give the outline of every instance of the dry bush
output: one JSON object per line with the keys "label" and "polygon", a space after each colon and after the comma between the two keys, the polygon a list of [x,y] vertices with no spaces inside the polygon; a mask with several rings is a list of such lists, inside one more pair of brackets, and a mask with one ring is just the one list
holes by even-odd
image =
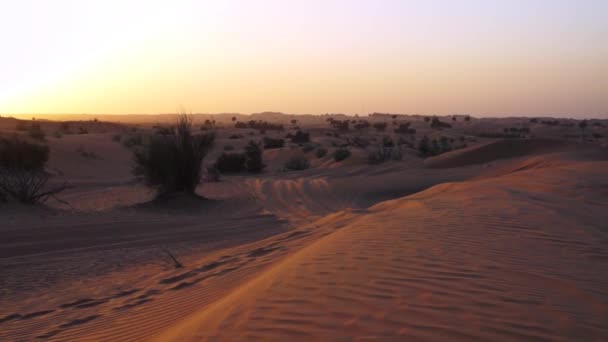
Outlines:
{"label": "dry bush", "polygon": [[50,197],[66,189],[68,185],[64,184],[53,187],[48,187],[47,183],[50,177],[44,170],[49,154],[48,146],[36,143],[32,143],[15,136],[10,138],[0,138],[0,190],[5,198],[10,197],[27,204],[31,204],[44,201]]}
{"label": "dry bush", "polygon": [[190,194],[194,194],[196,187],[201,181],[201,163],[214,143],[215,133],[210,133],[194,135],[192,131],[192,118],[184,114],[178,120],[170,135],[154,135],[142,149],[135,150],[134,154],[136,166],[134,172],[137,176],[141,176],[147,184],[157,188],[161,194],[176,192],[184,192]]}
{"label": "dry bush", "polygon": [[290,171],[299,171],[304,170],[310,168],[310,163],[308,159],[302,156],[294,156],[287,161],[284,166],[284,169]]}

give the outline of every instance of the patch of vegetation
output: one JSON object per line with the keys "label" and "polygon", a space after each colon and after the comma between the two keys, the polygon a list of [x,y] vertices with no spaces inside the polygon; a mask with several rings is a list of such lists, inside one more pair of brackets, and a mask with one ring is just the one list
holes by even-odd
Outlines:
{"label": "patch of vegetation", "polygon": [[437,117],[433,117],[431,121],[431,128],[436,129],[448,128],[452,128],[453,127],[449,124],[445,122],[440,121]]}
{"label": "patch of vegetation", "polygon": [[184,114],[179,117],[176,126],[172,128],[172,134],[163,136],[155,135],[150,140],[143,148],[134,151],[135,165],[134,174],[142,177],[148,185],[157,188],[160,194],[175,192],[183,192],[189,194],[194,194],[196,188],[201,181],[201,164],[214,143],[215,135],[211,133],[194,135],[192,131],[192,118]]}
{"label": "patch of vegetation", "polygon": [[294,143],[306,143],[310,141],[310,134],[299,130],[291,137],[291,141]]}
{"label": "patch of vegetation", "polygon": [[458,147],[453,147],[454,140],[443,136],[439,140],[435,138],[431,139],[430,140],[427,136],[423,136],[418,145],[418,149],[420,157],[427,157],[439,155],[453,150],[458,148],[462,148],[467,145],[463,145]]}
{"label": "patch of vegetation", "polygon": [[67,188],[67,184],[64,184],[48,188],[47,183],[50,177],[44,170],[45,165],[48,160],[49,154],[48,146],[23,140],[16,136],[8,138],[0,138],[0,192],[5,199],[8,197],[13,198],[25,204],[33,204],[39,202],[45,201],[48,197],[53,196]]}
{"label": "patch of vegetation", "polygon": [[379,123],[374,123],[373,126],[376,130],[378,132],[383,132],[385,131],[387,127],[387,123],[385,122],[377,122]]}
{"label": "patch of vegetation", "polygon": [[399,123],[399,127],[395,129],[394,128],[394,132],[400,134],[404,134],[415,135],[416,133],[416,129],[410,128],[410,125],[412,125],[408,122],[400,124]]}
{"label": "patch of vegetation", "polygon": [[294,156],[287,161],[284,166],[284,169],[290,171],[299,171],[304,170],[310,168],[310,163],[308,159],[302,156]]}
{"label": "patch of vegetation", "polygon": [[245,160],[246,158],[244,153],[222,153],[215,162],[214,167],[216,169],[221,173],[234,173],[243,172],[245,169]]}
{"label": "patch of vegetation", "polygon": [[285,127],[281,124],[275,124],[260,120],[259,121],[255,120],[251,120],[247,122],[236,122],[235,124],[235,128],[249,128],[259,130],[260,132],[270,130],[283,131]]}
{"label": "patch of vegetation", "polygon": [[284,139],[278,138],[263,137],[263,141],[264,145],[264,149],[269,149],[280,148],[284,147],[284,143],[285,143]]}
{"label": "patch of vegetation", "polygon": [[320,159],[327,155],[328,151],[326,148],[319,147],[316,151],[315,154],[316,157]]}
{"label": "patch of vegetation", "polygon": [[390,160],[401,160],[402,156],[401,152],[399,148],[389,147],[382,147],[370,152],[368,156],[368,162],[371,164],[378,164],[383,163]]}
{"label": "patch of vegetation", "polygon": [[334,151],[334,160],[337,162],[343,161],[351,156],[351,154],[350,150],[343,148],[339,148]]}
{"label": "patch of vegetation", "polygon": [[261,172],[265,166],[263,162],[263,150],[259,143],[252,141],[251,140],[245,148],[245,156],[246,158],[245,163],[245,167],[248,172],[257,173]]}

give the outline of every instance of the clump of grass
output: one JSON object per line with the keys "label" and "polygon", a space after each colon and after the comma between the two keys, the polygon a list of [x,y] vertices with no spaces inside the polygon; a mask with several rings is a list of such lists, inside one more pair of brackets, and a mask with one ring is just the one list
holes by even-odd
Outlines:
{"label": "clump of grass", "polygon": [[134,173],[144,179],[147,184],[158,189],[160,194],[175,192],[183,192],[187,194],[194,195],[196,188],[201,183],[201,164],[214,143],[215,133],[210,133],[194,135],[192,127],[192,118],[183,113],[179,118],[177,124],[172,129],[172,134],[163,136],[155,135],[150,140],[143,148],[134,150],[135,164]]}
{"label": "clump of grass", "polygon": [[343,161],[351,156],[351,152],[347,149],[343,148],[339,148],[334,151],[334,160],[337,162]]}
{"label": "clump of grass", "polygon": [[308,159],[302,156],[294,156],[287,161],[284,166],[284,169],[290,171],[298,171],[305,170],[309,168],[310,168],[310,163]]}

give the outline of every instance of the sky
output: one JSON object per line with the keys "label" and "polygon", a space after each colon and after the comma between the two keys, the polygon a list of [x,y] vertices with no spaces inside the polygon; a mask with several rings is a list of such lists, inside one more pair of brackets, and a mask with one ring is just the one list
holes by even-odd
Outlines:
{"label": "sky", "polygon": [[602,0],[310,0],[304,1],[256,0],[191,1],[88,0],[0,0],[0,114],[35,113],[89,113],[93,114],[170,113],[184,108],[195,113],[247,113],[269,111],[304,114],[381,112],[419,114],[470,114],[478,116],[509,116],[513,115],[608,118],[608,1]]}

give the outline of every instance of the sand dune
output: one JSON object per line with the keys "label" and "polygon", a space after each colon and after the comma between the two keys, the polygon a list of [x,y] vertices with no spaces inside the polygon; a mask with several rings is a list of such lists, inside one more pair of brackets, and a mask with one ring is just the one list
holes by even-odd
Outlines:
{"label": "sand dune", "polygon": [[[533,170],[494,179],[440,185],[412,196],[379,204],[360,214],[341,227],[287,258],[235,292],[161,335],[157,340],[226,340],[245,339],[278,340],[293,339],[300,340],[319,339],[342,340],[361,338],[389,340],[409,339],[456,340],[542,340],[569,339],[604,340],[608,334],[605,319],[608,314],[607,282],[604,276],[608,270],[608,253],[604,247],[607,232],[601,223],[607,218],[605,197],[608,163],[589,165],[571,165],[548,172]],[[581,206],[581,198],[602,200],[590,200]],[[574,213],[570,215],[559,214],[567,209]]]}

